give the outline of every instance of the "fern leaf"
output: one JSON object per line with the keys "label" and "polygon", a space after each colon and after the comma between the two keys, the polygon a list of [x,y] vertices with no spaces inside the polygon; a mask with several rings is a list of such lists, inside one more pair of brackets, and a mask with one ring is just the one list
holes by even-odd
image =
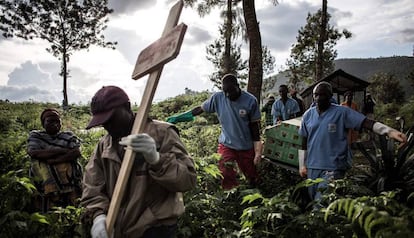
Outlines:
{"label": "fern leaf", "polygon": [[360,227],[363,227],[363,223],[365,216],[371,212],[375,211],[374,210],[372,207],[368,207],[364,208],[361,214],[358,219],[358,224],[359,222]]}
{"label": "fern leaf", "polygon": [[263,202],[264,197],[259,193],[253,193],[255,194],[251,194],[244,196],[241,204],[243,204],[247,202],[250,204],[251,203],[258,199],[261,199]]}
{"label": "fern leaf", "polygon": [[326,210],[325,213],[324,218],[325,222],[327,222],[329,214],[330,214],[331,210],[334,211],[337,207],[337,205],[339,200],[337,200],[335,201],[330,204],[329,205]]}
{"label": "fern leaf", "polygon": [[370,224],[372,220],[374,220],[377,214],[377,212],[376,211],[372,211],[369,215],[368,214],[364,221],[364,230],[368,237],[369,238],[373,237],[371,235],[371,233]]}
{"label": "fern leaf", "polygon": [[[371,235],[372,231],[374,226],[381,225],[385,225],[389,223],[390,219],[388,216],[385,216],[381,217],[377,219],[372,220],[369,225],[368,227],[369,231],[369,235]],[[376,233],[377,233],[381,231],[377,231]]]}
{"label": "fern leaf", "polygon": [[362,207],[360,203],[359,203],[357,204],[356,205],[356,206],[354,210],[354,215],[353,213],[351,221],[354,222],[355,222],[356,219],[361,215],[364,208]]}
{"label": "fern leaf", "polygon": [[343,207],[347,204],[345,203],[349,200],[347,198],[343,198],[343,199],[338,200],[338,212],[341,212]]}
{"label": "fern leaf", "polygon": [[37,212],[36,213],[32,213],[30,217],[31,220],[34,221],[41,223],[48,224],[49,224],[49,220],[48,222],[47,217]]}
{"label": "fern leaf", "polygon": [[344,210],[345,214],[348,214],[349,209],[349,205],[350,205],[352,199],[348,198],[346,198],[343,208],[343,212]]}
{"label": "fern leaf", "polygon": [[357,202],[357,200],[355,199],[349,199],[352,201],[350,201],[348,206],[347,209],[347,216],[348,220],[352,219],[350,218],[353,217],[353,213],[355,205]]}

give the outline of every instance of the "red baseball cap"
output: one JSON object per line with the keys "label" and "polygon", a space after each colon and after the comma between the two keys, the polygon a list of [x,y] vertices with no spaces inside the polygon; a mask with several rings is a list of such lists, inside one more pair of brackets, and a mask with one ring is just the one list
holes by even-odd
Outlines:
{"label": "red baseball cap", "polygon": [[108,121],[117,107],[128,102],[129,102],[129,98],[125,92],[120,88],[116,86],[105,86],[98,90],[93,97],[91,103],[91,110],[92,118],[86,128],[86,130],[96,126],[103,125],[107,121]]}

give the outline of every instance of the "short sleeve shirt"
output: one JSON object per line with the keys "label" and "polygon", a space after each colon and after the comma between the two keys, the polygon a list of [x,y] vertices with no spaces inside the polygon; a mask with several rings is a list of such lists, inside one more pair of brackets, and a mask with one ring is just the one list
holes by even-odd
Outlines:
{"label": "short sleeve shirt", "polygon": [[272,109],[273,122],[275,123],[276,122],[278,117],[281,117],[283,121],[286,120],[290,119],[290,116],[299,112],[300,110],[299,105],[296,100],[295,100],[291,98],[287,98],[287,100],[285,104],[283,103],[281,99],[278,100],[273,104]]}
{"label": "short sleeve shirt", "polygon": [[221,125],[221,133],[218,142],[228,147],[237,150],[248,150],[254,147],[249,126],[250,122],[260,121],[261,116],[258,104],[256,98],[248,92],[242,91],[240,96],[236,101],[232,101],[227,98],[223,92],[218,92],[214,94],[202,104],[202,109],[208,113],[217,113],[217,116]]}
{"label": "short sleeve shirt", "polygon": [[327,111],[319,115],[315,106],[307,110],[305,114],[303,115],[301,125],[298,131],[300,135],[307,138],[307,168],[313,169],[332,170],[345,170],[349,168],[350,164],[350,153],[347,138],[347,129],[351,129],[360,130],[363,122],[366,117],[360,113],[347,107],[343,107],[339,105],[331,104]]}

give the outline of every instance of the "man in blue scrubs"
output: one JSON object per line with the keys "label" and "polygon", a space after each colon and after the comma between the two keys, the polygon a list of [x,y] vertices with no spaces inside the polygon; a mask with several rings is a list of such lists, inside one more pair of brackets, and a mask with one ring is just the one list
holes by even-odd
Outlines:
{"label": "man in blue scrubs", "polygon": [[167,122],[174,123],[193,120],[195,116],[202,114],[203,112],[216,114],[221,126],[221,133],[218,140],[218,152],[221,156],[219,163],[219,168],[223,177],[221,183],[223,190],[229,190],[239,185],[237,178],[237,165],[252,186],[256,186],[260,181],[259,175],[255,166],[261,161],[262,149],[262,145],[260,137],[260,124],[261,116],[258,103],[255,96],[241,89],[238,83],[236,76],[232,74],[227,74],[222,77],[222,91],[215,93],[201,105],[189,111],[176,116],[168,117]]}
{"label": "man in blue scrubs", "polygon": [[273,104],[271,113],[273,117],[273,121],[274,125],[275,125],[283,121],[295,118],[300,111],[299,105],[296,100],[293,99],[288,97],[288,89],[287,85],[280,85],[279,89],[280,99],[276,100]]}
{"label": "man in blue scrubs", "polygon": [[331,85],[327,82],[321,82],[315,86],[313,93],[313,97],[316,107],[312,107],[307,110],[303,116],[301,125],[298,132],[304,138],[302,150],[299,150],[299,160],[303,160],[303,165],[299,170],[300,175],[311,179],[322,178],[326,180],[309,188],[309,194],[312,200],[320,200],[320,195],[319,188],[325,188],[330,180],[343,178],[346,172],[351,166],[351,152],[347,142],[347,133],[348,129],[360,130],[363,128],[370,130],[379,135],[386,135],[403,143],[407,141],[406,135],[379,122],[376,122],[367,118],[362,114],[349,108],[334,104],[329,101],[333,94]]}

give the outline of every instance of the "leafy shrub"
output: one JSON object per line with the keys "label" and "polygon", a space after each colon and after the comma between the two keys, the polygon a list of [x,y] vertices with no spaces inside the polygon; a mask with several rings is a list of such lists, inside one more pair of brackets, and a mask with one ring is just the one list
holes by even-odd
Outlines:
{"label": "leafy shrub", "polygon": [[345,198],[339,199],[330,204],[325,213],[325,221],[328,222],[328,219],[333,213],[344,214],[348,220],[352,222],[354,229],[354,235],[358,235],[361,236],[363,234],[370,238],[373,237],[409,237],[414,231],[412,227],[414,214],[413,210],[405,206],[394,199],[397,193],[393,192],[389,192],[387,193],[382,193],[380,196],[374,197],[365,196],[356,198]]}
{"label": "leafy shrub", "polygon": [[[395,190],[391,185],[387,194],[378,193],[365,183],[361,175],[368,169],[356,166],[346,178],[331,183],[323,193],[321,204],[330,207],[328,212],[323,209],[313,209],[313,203],[307,199],[307,186],[315,181],[303,181],[296,172],[283,169],[269,161],[265,160],[257,167],[263,182],[255,188],[251,188],[240,173],[241,186],[229,191],[222,191],[220,184],[220,173],[218,169],[217,139],[221,129],[215,115],[203,113],[192,122],[180,123],[176,125],[180,132],[181,138],[195,162],[197,171],[197,188],[184,194],[186,211],[179,221],[178,237],[350,237],[354,236],[367,237],[369,233],[363,227],[378,219],[386,219],[385,223],[390,229],[383,229],[380,225],[370,226],[370,234],[385,237],[403,237],[412,231],[414,215],[412,209],[414,202],[414,193],[403,189]],[[84,128],[90,118],[89,105],[73,106],[64,112],[55,104],[25,103],[8,103],[0,102],[0,235],[6,237],[71,237],[88,236],[89,228],[82,225],[79,218],[83,208],[69,207],[57,207],[46,214],[40,214],[31,209],[33,202],[31,198],[36,193],[28,176],[29,159],[26,153],[26,147],[28,132],[33,129],[41,129],[39,115],[45,107],[57,107],[62,113],[63,130],[71,130],[82,139],[82,154],[81,165],[85,166],[98,141],[106,132],[101,129],[85,131]],[[196,94],[186,94],[154,104],[151,110],[151,117],[165,121],[168,116],[187,111],[201,104],[210,95],[209,91]],[[376,106],[376,117],[387,124],[394,125],[396,116],[405,116],[408,126],[412,121],[414,107],[414,103],[402,105],[392,104]],[[365,222],[368,212],[364,216],[362,226],[357,222],[352,221],[358,203],[372,211],[377,209],[373,220]],[[401,169],[408,177],[412,176],[414,157],[407,154],[407,158]],[[355,205],[351,213],[350,208],[351,203]]]}
{"label": "leafy shrub", "polygon": [[4,237],[36,237],[36,232],[40,231],[40,232],[44,231],[45,224],[48,224],[46,217],[36,212],[31,211],[31,206],[32,196],[36,189],[28,177],[24,176],[23,170],[16,171],[12,170],[0,176],[0,234]]}

